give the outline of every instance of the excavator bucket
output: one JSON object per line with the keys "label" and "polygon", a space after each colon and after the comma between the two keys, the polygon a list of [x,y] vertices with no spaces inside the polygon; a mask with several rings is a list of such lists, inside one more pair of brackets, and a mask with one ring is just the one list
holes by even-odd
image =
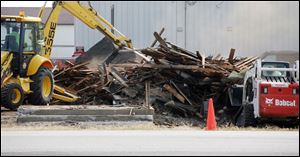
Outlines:
{"label": "excavator bucket", "polygon": [[54,91],[53,98],[66,102],[75,102],[79,99],[81,98],[77,96],[68,92],[63,88],[59,86],[55,85],[54,87]]}

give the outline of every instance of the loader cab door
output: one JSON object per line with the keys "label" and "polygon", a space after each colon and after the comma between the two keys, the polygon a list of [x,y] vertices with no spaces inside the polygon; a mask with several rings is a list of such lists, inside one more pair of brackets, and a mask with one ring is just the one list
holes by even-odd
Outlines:
{"label": "loader cab door", "polygon": [[41,32],[40,30],[39,23],[29,22],[25,22],[27,23],[22,23],[22,30],[23,30],[21,35],[22,37],[23,46],[21,50],[22,53],[20,54],[21,60],[20,70],[21,68],[20,75],[22,76],[26,76],[27,74],[28,69],[27,69],[29,64],[31,60],[35,55],[39,55],[41,53],[43,46],[43,34],[39,33]]}
{"label": "loader cab door", "polygon": [[20,72],[20,68],[19,68],[21,64],[20,56],[22,52],[22,48],[21,50],[22,44],[22,23],[18,22],[15,21],[17,20],[11,19],[1,19],[1,53],[13,53],[13,59],[11,65],[12,71],[15,76],[17,76]]}
{"label": "loader cab door", "polygon": [[43,44],[43,34],[41,31],[40,24],[38,23],[23,23],[23,27],[24,33],[23,37],[24,37],[23,53],[24,54],[40,54],[42,50]]}

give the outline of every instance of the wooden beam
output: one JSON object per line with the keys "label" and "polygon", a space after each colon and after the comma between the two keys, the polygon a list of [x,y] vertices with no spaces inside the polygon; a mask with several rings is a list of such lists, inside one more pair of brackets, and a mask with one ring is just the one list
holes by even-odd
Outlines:
{"label": "wooden beam", "polygon": [[156,32],[154,32],[154,35],[157,41],[162,45],[166,47],[168,47],[165,41],[166,40],[162,40],[164,39]]}
{"label": "wooden beam", "polygon": [[159,51],[152,48],[149,48],[141,50],[142,53],[146,55],[148,55],[156,59],[160,59],[165,57],[165,54],[164,53]]}
{"label": "wooden beam", "polygon": [[155,64],[135,64],[126,63],[122,64],[111,64],[108,66],[115,67],[132,68],[151,68],[166,69],[170,69],[187,70],[196,70],[203,69],[203,68],[197,65],[173,65],[167,64],[169,65]]}
{"label": "wooden beam", "polygon": [[[150,47],[154,47],[158,40],[155,38],[154,42],[152,43]],[[163,33],[165,29],[164,27],[163,27],[159,34],[160,37]]]}
{"label": "wooden beam", "polygon": [[251,58],[251,59],[247,61],[242,63],[243,64],[239,64],[237,67],[235,64],[235,67],[240,68],[250,63],[254,62],[257,58],[258,57],[255,57]]}
{"label": "wooden beam", "polygon": [[57,77],[62,74],[68,71],[78,68],[82,66],[84,66],[88,64],[89,64],[89,62],[86,62],[79,64],[66,69],[60,72],[53,77]]}
{"label": "wooden beam", "polygon": [[196,56],[198,55],[194,53],[189,51],[190,50],[187,50],[176,45],[169,42],[165,42],[170,45],[171,45],[173,49],[181,51],[179,52],[190,56],[191,57],[198,58],[200,60],[202,59],[200,59]]}
{"label": "wooden beam", "polygon": [[253,59],[254,58],[256,57],[248,57],[234,64],[235,67],[236,65],[236,67],[248,61]]}
{"label": "wooden beam", "polygon": [[145,104],[148,109],[150,109],[150,81],[145,81]]}
{"label": "wooden beam", "polygon": [[229,57],[228,59],[229,63],[233,63],[234,56],[235,54],[235,49],[231,48],[230,50]]}
{"label": "wooden beam", "polygon": [[188,98],[180,89],[172,80],[171,83],[176,89],[186,100],[190,105],[194,105],[192,103]]}
{"label": "wooden beam", "polygon": [[127,87],[129,87],[126,82],[129,80],[127,80],[121,75],[119,73],[114,67],[110,67],[110,72],[114,77],[116,79],[124,86]]}
{"label": "wooden beam", "polygon": [[176,90],[177,89],[172,88],[170,85],[166,84],[165,83],[163,87],[170,93],[177,98],[180,102],[185,103],[185,98],[179,94]]}

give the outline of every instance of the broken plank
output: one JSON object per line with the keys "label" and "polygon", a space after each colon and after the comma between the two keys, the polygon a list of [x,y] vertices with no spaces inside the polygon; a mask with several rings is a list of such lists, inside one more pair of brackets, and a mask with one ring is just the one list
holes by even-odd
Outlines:
{"label": "broken plank", "polygon": [[228,59],[229,63],[233,63],[234,56],[235,54],[235,49],[231,48],[230,50],[229,57]]}
{"label": "broken plank", "polygon": [[188,55],[188,56],[196,58],[200,60],[197,56],[198,55],[194,53],[187,50],[176,45],[169,42],[165,42],[170,45],[171,45],[173,49],[181,51],[179,52],[187,55]]}
{"label": "broken plank", "polygon": [[173,49],[170,49],[169,51],[176,54],[184,57],[192,60],[197,62],[202,63],[201,60],[197,59],[199,58],[192,57],[186,54],[182,53],[179,52]]}
{"label": "broken plank", "polygon": [[[156,37],[155,40],[151,45],[150,47],[154,47],[158,40],[157,39]],[[163,27],[159,34],[160,37],[163,33],[165,29],[164,27]]]}
{"label": "broken plank", "polygon": [[190,105],[194,105],[192,103],[188,98],[180,89],[173,81],[170,81],[171,83],[176,89],[187,101]]}
{"label": "broken plank", "polygon": [[244,62],[241,64],[237,66],[235,64],[235,67],[239,68],[244,66],[255,61],[257,58],[258,57],[253,57],[253,58],[245,62]]}
{"label": "broken plank", "polygon": [[217,56],[212,59],[213,60],[219,60],[219,59],[221,56],[221,54],[218,54]]}
{"label": "broken plank", "polygon": [[110,67],[110,72],[114,77],[115,78],[124,86],[127,87],[129,87],[126,82],[129,80],[126,79],[121,75],[119,73],[114,67]]}
{"label": "broken plank", "polygon": [[185,98],[176,91],[176,89],[172,88],[170,85],[166,84],[165,83],[163,87],[170,93],[177,98],[180,102],[185,103]]}
{"label": "broken plank", "polygon": [[146,55],[148,55],[156,59],[160,59],[165,57],[165,54],[152,48],[148,48],[140,51],[142,52],[142,53]]}
{"label": "broken plank", "polygon": [[164,39],[156,32],[154,32],[154,35],[156,39],[159,43],[165,47],[168,47],[165,41],[166,40],[162,40]]}
{"label": "broken plank", "polygon": [[150,63],[151,62],[151,58],[149,58],[143,54],[139,51],[133,49],[127,48],[129,47],[124,47],[124,49],[128,50],[132,50],[134,53],[142,58],[147,62]]}
{"label": "broken plank", "polygon": [[150,104],[151,106],[150,101],[150,81],[146,81],[145,84],[145,104],[148,109],[150,109]]}
{"label": "broken plank", "polygon": [[175,65],[167,64],[169,65],[153,64],[131,64],[125,63],[123,64],[111,64],[108,66],[115,67],[132,68],[151,68],[166,69],[170,69],[187,70],[198,70],[203,68],[197,65]]}
{"label": "broken plank", "polygon": [[81,67],[86,65],[90,63],[89,62],[86,62],[79,64],[72,67],[66,69],[60,72],[53,77],[57,77],[62,74],[68,71]]}
{"label": "broken plank", "polygon": [[254,58],[256,57],[248,57],[234,64],[235,67],[236,65],[236,67],[246,62],[248,62],[248,61],[253,59]]}

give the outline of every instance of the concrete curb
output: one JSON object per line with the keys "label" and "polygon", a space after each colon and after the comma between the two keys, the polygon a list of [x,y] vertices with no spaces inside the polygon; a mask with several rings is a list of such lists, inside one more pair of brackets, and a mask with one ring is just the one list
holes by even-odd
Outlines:
{"label": "concrete curb", "polygon": [[18,123],[37,122],[59,122],[63,121],[86,122],[112,121],[153,121],[153,117],[154,111],[153,109],[140,108],[128,107],[120,107],[86,106],[51,106],[47,107],[35,106],[27,106],[19,108],[17,121]]}
{"label": "concrete curb", "polygon": [[132,121],[153,121],[153,116],[151,115],[135,115],[131,116],[119,115],[109,115],[103,116],[83,115],[78,115],[74,116],[70,115],[21,115],[23,116],[19,116],[17,120],[18,123],[37,122],[57,122],[66,121],[83,122],[87,122],[104,121],[102,122],[109,121],[127,121],[125,122]]}

